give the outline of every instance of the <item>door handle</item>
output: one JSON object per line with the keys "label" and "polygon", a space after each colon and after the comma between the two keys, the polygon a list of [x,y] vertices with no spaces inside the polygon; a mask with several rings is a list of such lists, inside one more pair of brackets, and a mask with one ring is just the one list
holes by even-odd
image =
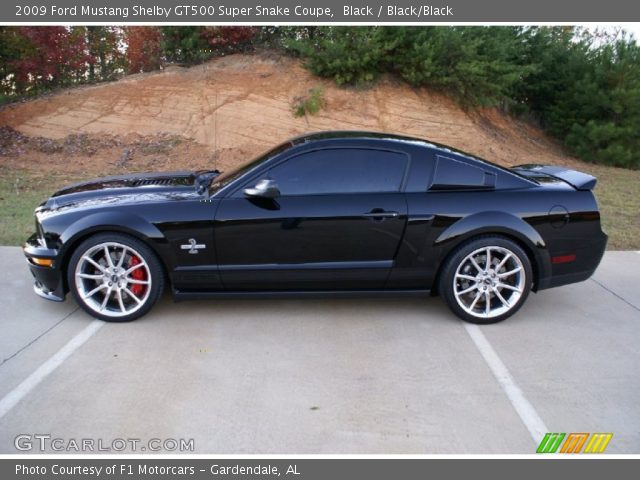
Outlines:
{"label": "door handle", "polygon": [[376,208],[368,212],[363,214],[363,216],[374,220],[376,219],[393,218],[398,217],[400,213],[393,211],[386,211],[380,208]]}

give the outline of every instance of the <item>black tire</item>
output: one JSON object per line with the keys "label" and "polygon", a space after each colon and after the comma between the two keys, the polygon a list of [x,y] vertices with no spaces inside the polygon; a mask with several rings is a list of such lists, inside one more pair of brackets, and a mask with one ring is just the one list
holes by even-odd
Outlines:
{"label": "black tire", "polygon": [[[117,233],[99,233],[83,241],[75,250],[70,259],[67,270],[67,279],[70,290],[76,302],[90,315],[101,320],[113,322],[127,322],[145,315],[159,299],[164,290],[165,281],[163,268],[155,253],[143,242],[128,235]],[[109,260],[106,253],[109,252]]]}
{"label": "black tire", "polygon": [[[473,324],[488,324],[500,322],[517,312],[526,301],[532,285],[533,273],[530,261],[525,251],[515,242],[505,237],[494,235],[487,235],[474,238],[455,249],[444,263],[439,280],[438,288],[447,305],[460,318]],[[489,269],[485,262],[489,255]],[[499,263],[504,259],[504,264]]]}

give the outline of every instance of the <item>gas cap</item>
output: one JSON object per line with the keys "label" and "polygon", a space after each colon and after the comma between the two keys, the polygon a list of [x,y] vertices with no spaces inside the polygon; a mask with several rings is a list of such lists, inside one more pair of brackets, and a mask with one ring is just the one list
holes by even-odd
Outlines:
{"label": "gas cap", "polygon": [[550,222],[552,227],[558,229],[562,228],[569,222],[570,216],[568,211],[565,207],[560,205],[556,205],[550,209],[549,214]]}

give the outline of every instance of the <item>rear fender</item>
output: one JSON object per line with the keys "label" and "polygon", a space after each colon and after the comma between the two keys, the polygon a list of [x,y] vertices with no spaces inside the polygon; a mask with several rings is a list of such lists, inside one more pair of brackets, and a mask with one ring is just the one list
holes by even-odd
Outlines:
{"label": "rear fender", "polygon": [[537,231],[529,224],[515,215],[498,211],[487,211],[470,215],[459,220],[450,226],[439,235],[435,242],[435,248],[447,246],[442,250],[451,251],[460,244],[472,238],[480,235],[499,234],[512,238],[520,244],[528,254],[532,262],[535,274],[534,283],[534,292],[541,280],[547,278],[551,272],[550,258],[545,241]]}

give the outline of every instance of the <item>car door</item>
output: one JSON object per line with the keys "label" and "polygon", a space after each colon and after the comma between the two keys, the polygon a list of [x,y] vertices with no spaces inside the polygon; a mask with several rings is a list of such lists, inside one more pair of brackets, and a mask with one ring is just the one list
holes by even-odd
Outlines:
{"label": "car door", "polygon": [[[224,287],[229,290],[304,290],[374,289],[384,287],[405,228],[407,209],[402,187],[409,161],[406,154],[397,151],[361,148],[325,148],[302,153],[280,162],[223,199],[217,212],[214,231],[219,270]],[[247,197],[243,190],[266,178],[275,181],[281,193],[274,199]]]}

